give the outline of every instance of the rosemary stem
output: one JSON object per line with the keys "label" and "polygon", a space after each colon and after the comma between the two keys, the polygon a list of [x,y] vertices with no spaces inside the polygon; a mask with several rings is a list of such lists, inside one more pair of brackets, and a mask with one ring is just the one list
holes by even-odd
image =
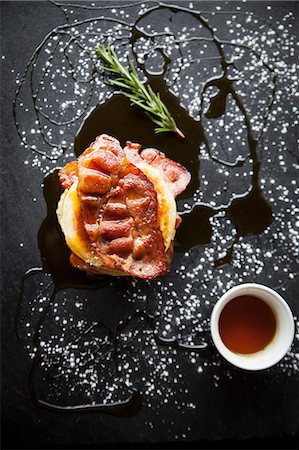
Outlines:
{"label": "rosemary stem", "polygon": [[185,137],[185,136],[181,130],[177,127],[176,126],[175,132],[179,137],[184,139]]}

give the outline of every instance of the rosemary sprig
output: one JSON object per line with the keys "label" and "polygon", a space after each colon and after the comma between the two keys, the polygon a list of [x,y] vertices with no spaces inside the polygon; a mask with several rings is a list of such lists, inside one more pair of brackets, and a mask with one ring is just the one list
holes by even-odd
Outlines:
{"label": "rosemary sprig", "polygon": [[167,132],[174,132],[183,139],[185,137],[181,130],[177,126],[175,121],[165,105],[162,101],[159,93],[155,93],[150,86],[142,83],[137,73],[133,63],[129,60],[129,68],[124,67],[118,58],[113,48],[108,45],[107,49],[103,44],[98,47],[95,50],[97,54],[105,63],[104,69],[114,74],[117,78],[109,79],[109,82],[114,85],[119,87],[124,95],[129,98],[132,103],[137,105],[145,111],[156,125],[155,131],[156,133]]}

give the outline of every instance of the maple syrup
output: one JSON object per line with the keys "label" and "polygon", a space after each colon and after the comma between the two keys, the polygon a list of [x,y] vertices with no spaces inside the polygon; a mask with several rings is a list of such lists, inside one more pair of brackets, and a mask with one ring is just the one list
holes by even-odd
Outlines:
{"label": "maple syrup", "polygon": [[233,299],[225,306],[220,315],[219,322],[219,332],[222,340],[228,349],[235,353],[250,354],[258,352],[264,349],[273,339],[275,335],[277,325],[275,316],[270,306],[264,301],[257,297],[249,295],[242,295]]}

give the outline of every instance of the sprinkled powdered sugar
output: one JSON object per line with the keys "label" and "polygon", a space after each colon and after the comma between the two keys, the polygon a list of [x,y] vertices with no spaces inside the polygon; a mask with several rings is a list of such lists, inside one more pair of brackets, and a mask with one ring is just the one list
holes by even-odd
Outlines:
{"label": "sprinkled powdered sugar", "polygon": [[[279,23],[273,22],[270,8],[267,22],[250,12],[245,3],[236,7],[236,12],[226,11],[226,5],[207,5],[201,16],[210,28],[188,12],[176,12],[144,3],[129,7],[108,7],[100,10],[88,3],[83,7],[61,6],[68,23],[51,31],[31,58],[23,78],[18,76],[15,109],[16,124],[23,145],[25,166],[43,174],[74,159],[73,139],[81,122],[91,107],[108,99],[112,92],[99,69],[95,70],[96,56],[92,49],[101,42],[115,44],[120,59],[124,63],[135,54],[138,62],[149,73],[163,73],[168,86],[195,120],[201,122],[206,138],[198,150],[200,186],[187,198],[178,200],[178,209],[183,215],[183,223],[198,208],[211,213],[206,222],[210,239],[185,246],[178,242],[171,273],[159,280],[148,282],[131,279],[109,279],[96,289],[55,289],[50,275],[42,271],[32,271],[25,277],[23,295],[19,313],[19,333],[35,365],[31,386],[38,401],[59,407],[74,406],[90,407],[128,402],[135,391],[141,393],[144,405],[157,412],[169,402],[179,410],[201,408],[193,401],[192,388],[184,374],[187,370],[199,384],[209,376],[213,389],[234,378],[234,368],[225,363],[214,350],[209,336],[209,320],[214,303],[225,291],[236,284],[253,281],[273,287],[289,301],[294,298],[299,230],[298,205],[294,200],[298,194],[298,158],[295,153],[295,128],[298,124],[298,81],[294,59],[296,42],[293,34],[294,18],[292,12],[286,12]],[[272,210],[272,218],[261,231],[241,233],[230,208],[234,199],[249,194],[256,173],[259,179],[259,186]],[[223,66],[216,40],[225,54],[227,77],[232,81],[236,93],[242,100],[242,107],[231,93],[227,94],[225,111],[219,118],[208,113],[220,87],[208,80],[222,80]],[[295,343],[285,358],[268,372],[291,374],[298,373],[298,321],[297,317]],[[257,173],[255,161],[248,143],[248,126],[257,142],[256,157],[262,163]],[[132,31],[137,25],[141,32],[132,49],[128,44]],[[196,4],[189,3],[190,12],[196,10]],[[221,29],[215,28],[221,14]],[[165,14],[165,20],[155,20],[161,14]]]}

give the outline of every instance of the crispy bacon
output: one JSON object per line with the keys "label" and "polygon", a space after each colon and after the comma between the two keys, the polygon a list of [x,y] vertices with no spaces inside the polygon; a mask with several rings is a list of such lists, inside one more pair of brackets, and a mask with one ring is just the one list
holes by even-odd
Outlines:
{"label": "crispy bacon", "polygon": [[59,171],[59,179],[63,189],[67,189],[71,187],[71,186],[78,178],[78,163],[79,162],[75,161],[67,164]]}
{"label": "crispy bacon", "polygon": [[[165,154],[155,149],[146,149],[139,153],[142,145],[127,141],[124,150],[128,159],[134,164],[141,163],[145,161],[154,167],[158,168],[161,172],[164,179],[174,196],[175,197],[183,191],[190,182],[191,176],[187,169],[181,165],[166,157]],[[177,214],[175,226],[175,230],[179,227],[182,220],[181,217]]]}
{"label": "crispy bacon", "polygon": [[178,163],[166,157],[165,154],[156,149],[152,148],[144,149],[140,154],[139,152],[141,148],[140,144],[137,144],[127,141],[124,150],[128,159],[133,163],[137,164],[144,161],[160,170],[164,179],[175,197],[185,190],[186,186],[190,183],[191,176],[187,169]]}
{"label": "crispy bacon", "polygon": [[83,261],[75,255],[71,255],[71,262],[74,266],[92,273],[106,273],[115,275],[126,274],[142,278],[151,279],[163,274],[169,270],[173,251],[173,245],[166,253],[162,235],[158,221],[158,212],[157,194],[152,183],[142,171],[136,166],[138,162],[144,161],[161,168],[166,181],[175,195],[182,191],[189,182],[190,176],[186,169],[167,158],[164,154],[152,149],[145,150],[140,154],[141,145],[128,142],[124,150],[121,146],[119,141],[107,135],[103,134],[97,138],[83,154],[79,157],[78,161],[67,164],[59,173],[60,181],[64,189],[68,189],[74,182],[78,181],[77,192],[80,203],[80,219],[90,250],[90,257],[88,261]]}
{"label": "crispy bacon", "polygon": [[133,143],[130,141],[126,141],[126,145],[124,149],[127,159],[134,164],[139,164],[137,163],[143,162],[143,160],[140,155],[141,145],[137,143]]}
{"label": "crispy bacon", "polygon": [[191,176],[187,169],[178,163],[166,157],[164,153],[152,148],[148,148],[141,152],[141,157],[147,162],[151,165],[158,168],[163,172],[164,178],[172,192],[175,197],[185,190],[186,186],[190,183]]}

